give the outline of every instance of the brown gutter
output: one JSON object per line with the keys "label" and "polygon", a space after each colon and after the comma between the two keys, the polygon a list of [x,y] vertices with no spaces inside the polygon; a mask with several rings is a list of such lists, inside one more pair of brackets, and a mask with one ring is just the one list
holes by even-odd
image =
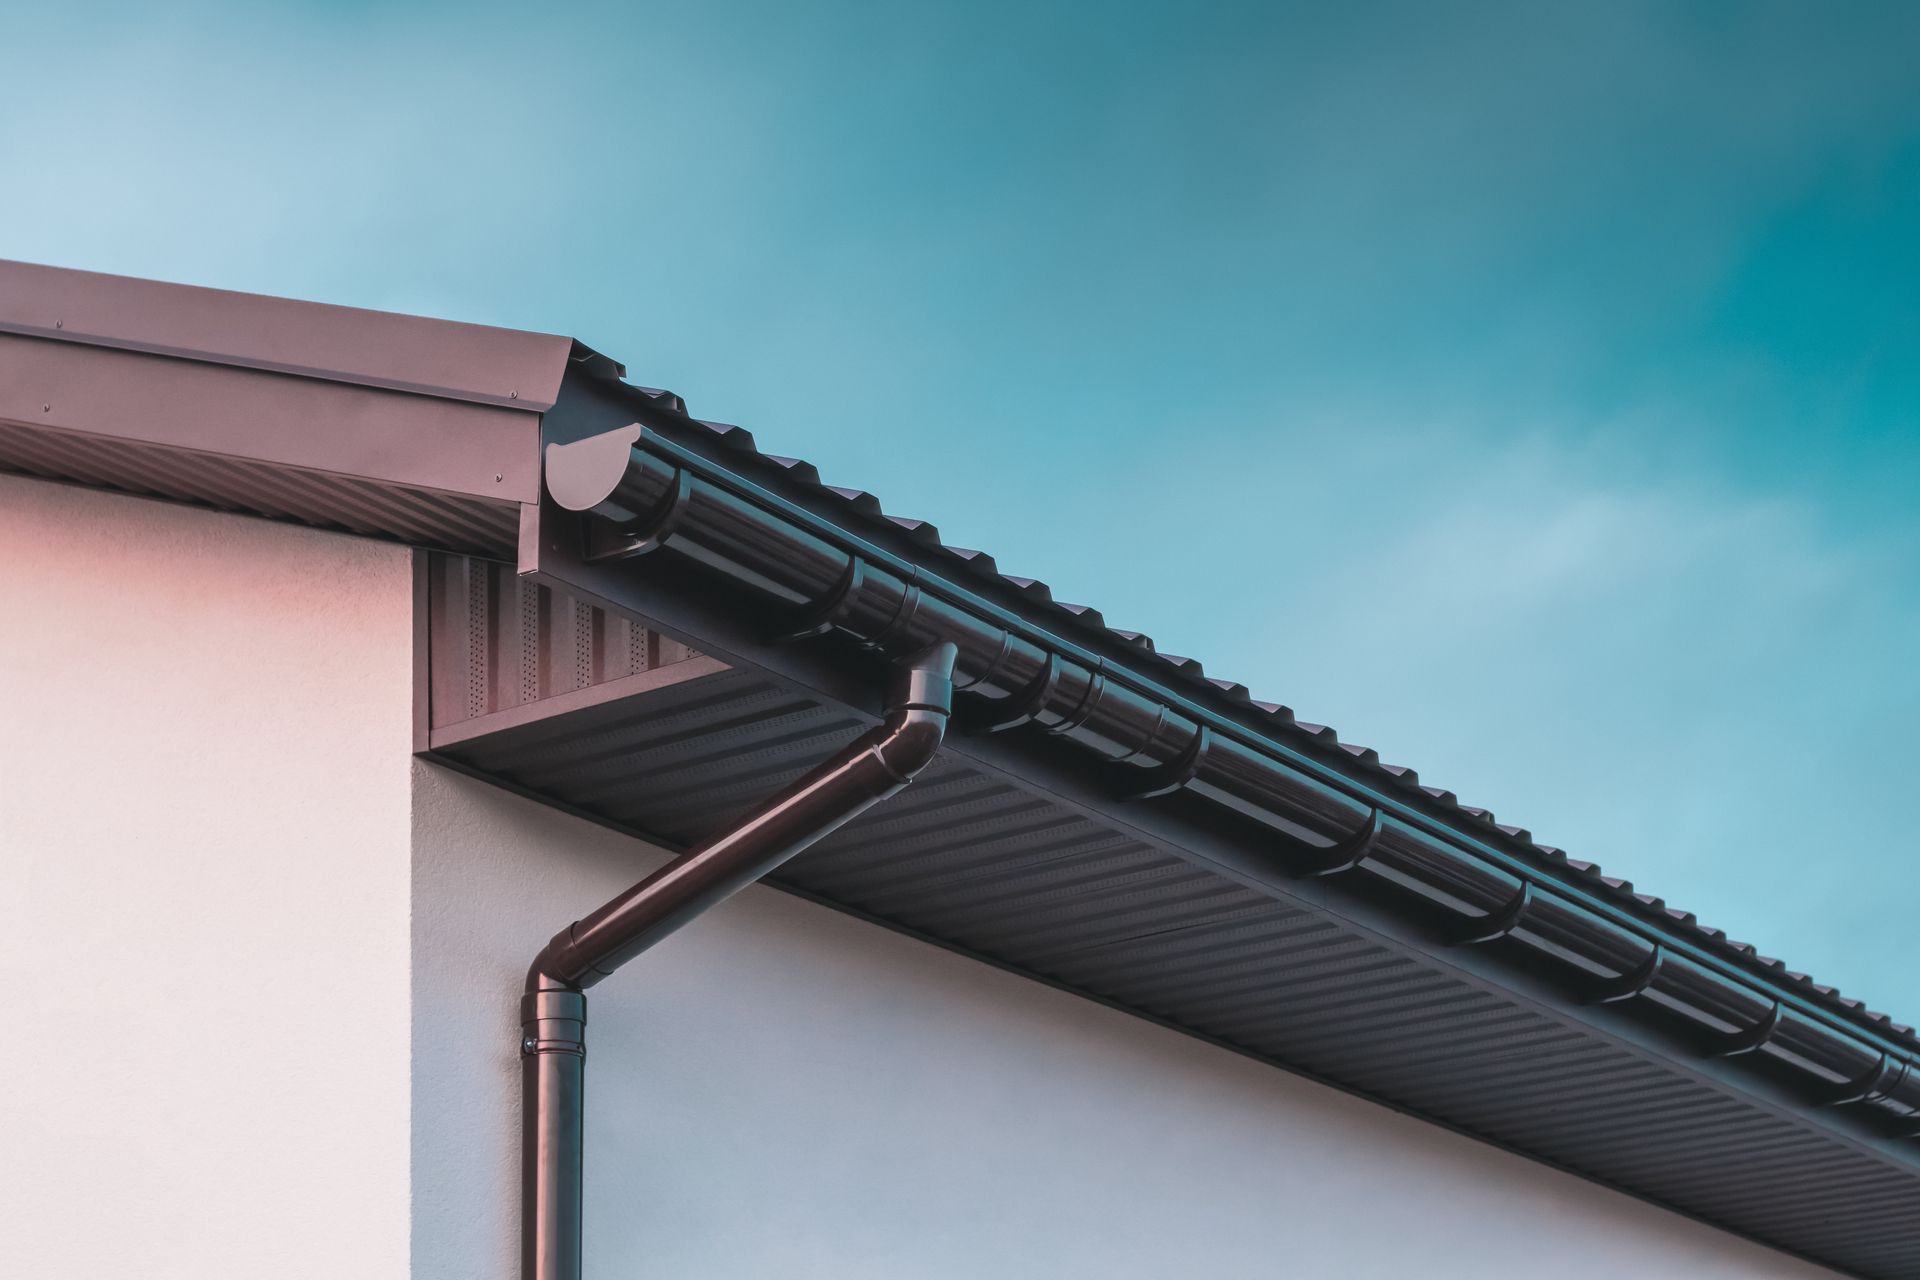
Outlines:
{"label": "brown gutter", "polygon": [[880,801],[903,789],[933,758],[942,741],[951,710],[956,647],[942,641],[900,665],[883,723],[771,799],[731,829],[698,846],[555,935],[530,966],[522,1004],[523,1128],[522,1280],[579,1280],[582,1267],[585,990],[707,909],[752,883]]}
{"label": "brown gutter", "polygon": [[[617,601],[624,586],[607,569],[637,558],[687,562],[732,587],[791,639],[836,633],[869,650],[911,652],[940,639],[959,648],[957,683],[981,705],[980,728],[997,729],[1032,723],[1106,766],[1100,785],[1110,797],[1188,796],[1267,831],[1258,846],[1266,867],[1241,881],[1259,890],[1273,873],[1328,877],[1358,892],[1380,892],[1447,946],[1502,945],[1510,958],[1587,1003],[1616,1003],[1653,1016],[1693,1055],[1740,1060],[1761,1069],[1744,1075],[1790,1081],[1796,1105],[1845,1106],[1879,1138],[1920,1139],[1920,1058],[1909,1032],[1856,1008],[1826,1008],[1749,955],[1720,955],[1705,933],[1632,915],[1601,882],[1563,862],[1517,854],[1377,783],[1365,781],[1172,689],[1119,654],[1097,652],[772,492],[660,430],[637,423],[548,449],[545,478],[556,507],[581,514],[574,588]],[[627,598],[622,608],[665,622]]]}

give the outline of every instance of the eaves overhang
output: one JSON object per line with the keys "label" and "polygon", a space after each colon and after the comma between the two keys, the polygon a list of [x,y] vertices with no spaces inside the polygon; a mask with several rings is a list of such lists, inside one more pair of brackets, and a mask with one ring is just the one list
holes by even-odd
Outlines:
{"label": "eaves overhang", "polygon": [[[1782,1008],[1889,1055],[1920,1055],[1920,1039],[1912,1027],[1864,1005],[1620,879],[1531,838],[1532,834],[1421,780],[1415,770],[1383,762],[1373,749],[1342,741],[1330,727],[1298,721],[1287,706],[1256,700],[1242,683],[1207,676],[1198,660],[1159,652],[1149,636],[1110,628],[1096,609],[1055,600],[1043,582],[1002,573],[990,555],[945,544],[931,522],[886,513],[873,494],[826,485],[808,463],[761,452],[748,430],[691,418],[672,394],[597,380],[578,389],[572,411],[549,416],[545,434],[550,446],[597,435],[619,455],[630,485],[657,484],[659,504],[649,515],[681,521],[685,498],[673,491],[690,481],[709,485],[759,514],[758,529],[788,529],[795,548],[814,538],[835,548],[831,573],[844,576],[846,563],[891,571],[920,594],[949,603],[960,613],[1087,670],[1289,769],[1349,796],[1369,814],[1404,823],[1456,852],[1574,901],[1624,931],[1661,947],[1660,960],[1697,964],[1727,982],[1777,998]],[[522,527],[522,572],[554,571],[579,585],[619,580],[619,566],[636,558],[617,545],[634,534],[615,520],[584,519],[544,547],[536,526],[564,524],[573,516],[549,500]],[[805,638],[837,632],[851,635],[856,601],[841,576],[824,586],[796,570],[786,586],[708,553],[690,556],[759,591],[762,607],[791,605]],[[930,608],[919,631],[896,618],[887,622],[906,642],[934,634],[939,620]],[[673,529],[646,530],[642,553],[667,545]],[[1318,836],[1334,844],[1358,834],[1350,825]],[[1235,803],[1235,810],[1264,820],[1275,816],[1261,807]],[[1127,762],[1139,768],[1172,764],[1142,756]],[[1484,903],[1481,915],[1518,901]],[[1170,791],[1140,784],[1133,791]]]}
{"label": "eaves overhang", "polygon": [[624,384],[617,365],[566,339],[0,264],[0,467],[408,541],[436,552],[421,561],[421,752],[454,767],[669,846],[689,845],[873,717],[878,663],[934,639],[959,645],[961,697],[943,755],[910,795],[848,827],[780,872],[780,886],[1188,1032],[1858,1275],[1920,1275],[1920,1045],[1912,1031],[1346,742],[1051,593],[792,460],[763,453],[745,430],[692,418],[677,397]]}
{"label": "eaves overhang", "polygon": [[591,368],[615,376],[619,366],[565,337],[205,289],[0,260],[0,468],[468,552],[512,555],[519,508],[539,494],[539,416],[551,407],[569,370]]}

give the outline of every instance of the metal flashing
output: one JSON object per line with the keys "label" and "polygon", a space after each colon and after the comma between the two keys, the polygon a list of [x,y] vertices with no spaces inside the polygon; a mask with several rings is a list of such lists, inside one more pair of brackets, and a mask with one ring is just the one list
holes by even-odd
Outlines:
{"label": "metal flashing", "polygon": [[619,368],[571,339],[0,261],[0,469],[467,552],[511,556],[521,507],[538,499],[540,418],[566,378],[612,377]]}
{"label": "metal flashing", "polygon": [[571,359],[595,354],[565,337],[60,268],[0,259],[0,332],[244,368],[539,412],[551,407]]}

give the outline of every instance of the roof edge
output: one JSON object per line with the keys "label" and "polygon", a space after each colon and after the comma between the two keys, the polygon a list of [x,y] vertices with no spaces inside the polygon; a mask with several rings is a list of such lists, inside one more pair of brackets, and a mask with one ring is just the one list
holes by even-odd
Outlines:
{"label": "roof edge", "polygon": [[569,366],[582,358],[613,364],[568,337],[150,280],[0,259],[0,332],[260,370],[538,412],[552,407]]}

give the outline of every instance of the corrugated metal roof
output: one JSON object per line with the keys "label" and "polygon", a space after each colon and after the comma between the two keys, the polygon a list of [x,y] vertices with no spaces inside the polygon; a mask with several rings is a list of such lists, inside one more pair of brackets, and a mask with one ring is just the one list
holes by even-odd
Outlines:
{"label": "corrugated metal roof", "polygon": [[[1333,727],[1299,720],[1285,704],[1260,699],[1238,680],[1207,675],[1200,660],[1159,651],[1150,635],[1109,626],[1099,609],[1055,599],[1046,582],[1004,572],[990,554],[945,543],[933,522],[888,512],[871,492],[829,484],[810,463],[761,451],[751,432],[728,423],[691,420],[766,479],[825,501],[843,518],[877,540],[900,541],[948,569],[1092,641],[1128,651],[1225,712],[1390,788],[1431,810],[1471,822],[1483,835],[1529,858],[1569,869],[1625,908],[1663,929],[1677,930],[1727,958],[1794,990],[1840,1015],[1920,1050],[1915,1029],[1795,970],[1683,910],[1555,847],[1534,841],[1528,828],[1500,821],[1491,810],[1463,802],[1454,792],[1424,781],[1413,768],[1385,762],[1373,748],[1341,739]],[[644,393],[682,404],[673,394],[643,387]]]}

